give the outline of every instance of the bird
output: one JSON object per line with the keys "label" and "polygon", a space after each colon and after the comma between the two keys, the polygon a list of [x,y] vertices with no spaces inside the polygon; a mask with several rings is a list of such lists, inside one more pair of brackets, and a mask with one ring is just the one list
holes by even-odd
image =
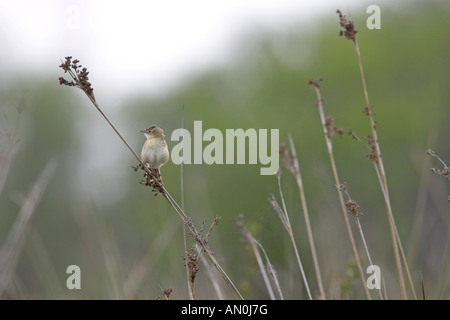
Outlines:
{"label": "bird", "polygon": [[145,135],[147,139],[144,144],[142,148],[141,157],[142,162],[150,168],[154,170],[158,173],[160,182],[163,186],[162,178],[160,172],[160,167],[166,163],[169,159],[169,152],[165,138],[164,131],[156,125],[152,125],[144,130],[139,130]]}

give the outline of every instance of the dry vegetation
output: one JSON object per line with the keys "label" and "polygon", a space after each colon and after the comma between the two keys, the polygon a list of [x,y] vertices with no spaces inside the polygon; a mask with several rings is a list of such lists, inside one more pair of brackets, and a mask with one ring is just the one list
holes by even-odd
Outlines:
{"label": "dry vegetation", "polygon": [[[324,100],[321,94],[322,78],[308,80],[317,97],[316,106],[319,113],[323,132],[340,206],[339,210],[347,231],[346,237],[350,243],[356,268],[366,299],[386,299],[389,295],[389,289],[385,287],[383,278],[381,290],[369,290],[366,285],[368,275],[363,263],[375,264],[369,250],[374,244],[365,242],[363,211],[355,200],[351,198],[349,185],[345,182],[347,178],[339,176],[339,168],[334,157],[333,140],[337,137],[352,138],[363,144],[368,151],[366,157],[373,165],[383,197],[390,234],[399,291],[402,299],[418,299],[425,298],[426,289],[412,277],[408,260],[400,238],[393,211],[388,186],[389,177],[385,170],[380,144],[378,140],[374,109],[370,102],[355,27],[352,21],[338,10],[339,22],[342,28],[341,35],[349,40],[355,51],[354,59],[358,64],[365,101],[363,111],[367,116],[369,132],[363,140],[351,129],[344,130],[335,126],[336,121],[331,115],[327,115]],[[182,192],[181,206],[174,199],[152,171],[143,164],[140,158],[102,110],[96,100],[87,68],[81,66],[78,60],[68,56],[59,66],[71,79],[59,78],[60,84],[81,89],[104,118],[138,162],[137,166],[133,167],[135,172],[143,172],[143,177],[140,182],[156,195],[161,195],[168,203],[179,218],[185,230],[185,250],[183,257],[186,268],[186,278],[188,290],[187,298],[195,299],[197,273],[205,272],[219,300],[229,295],[230,291],[235,298],[244,299],[237,286],[215,257],[214,251],[210,248],[209,241],[213,229],[219,222],[218,216],[205,232],[203,223],[200,227],[195,226],[191,218],[184,210],[184,197]],[[281,145],[280,156],[282,164],[277,175],[278,190],[274,190],[280,200],[271,193],[267,205],[271,205],[288,235],[292,245],[292,252],[299,269],[307,299],[328,299],[326,282],[327,278],[322,274],[317,252],[319,249],[314,239],[320,235],[313,234],[305,191],[301,173],[301,167],[292,137],[289,135],[289,143]],[[50,160],[28,193],[18,200],[20,210],[0,251],[0,297],[5,297],[4,293],[14,280],[15,267],[24,239],[28,233],[34,210],[38,204],[56,167],[56,161]],[[276,267],[271,263],[262,243],[255,238],[246,226],[243,216],[236,222],[242,237],[256,260],[266,289],[271,299],[295,298],[286,296],[278,278]],[[310,253],[301,253],[297,245],[296,231],[290,220],[290,215],[287,209],[281,181],[284,172],[290,172],[297,183],[309,245]],[[17,139],[11,135],[0,159],[0,194],[9,174],[11,162],[17,150]],[[133,271],[136,278],[130,279],[124,291],[124,297],[133,297],[133,292],[143,270],[137,268]],[[428,149],[429,154],[438,160],[444,168],[431,170],[449,181],[449,168],[443,160],[432,151]],[[314,269],[314,277],[305,273],[301,258],[303,254],[311,255]],[[168,299],[175,288],[162,288],[162,299]],[[15,297],[15,289],[10,287],[8,297]],[[362,246],[366,257],[363,260],[360,250]],[[188,249],[188,239],[193,240],[193,245]],[[415,292],[420,288],[422,297]],[[218,280],[218,273],[223,281]],[[228,288],[223,287],[223,283],[227,284]],[[360,234],[355,238],[354,233]],[[183,178],[181,184],[183,191]]]}

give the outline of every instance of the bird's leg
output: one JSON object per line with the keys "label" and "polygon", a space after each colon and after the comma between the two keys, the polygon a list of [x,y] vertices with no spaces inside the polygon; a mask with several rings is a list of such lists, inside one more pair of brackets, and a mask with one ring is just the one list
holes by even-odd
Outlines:
{"label": "bird's leg", "polygon": [[[143,161],[143,163],[151,172],[155,172],[157,169],[154,168],[147,163],[148,162]],[[147,174],[147,183],[151,183],[153,181],[153,177],[152,176]]]}
{"label": "bird's leg", "polygon": [[161,185],[164,185],[160,171],[160,169],[156,169],[158,174],[159,180],[161,183]]}
{"label": "bird's leg", "polygon": [[154,173],[156,178],[157,178],[161,185],[164,185],[160,171],[160,169],[151,167],[152,166],[149,166],[150,170]]}

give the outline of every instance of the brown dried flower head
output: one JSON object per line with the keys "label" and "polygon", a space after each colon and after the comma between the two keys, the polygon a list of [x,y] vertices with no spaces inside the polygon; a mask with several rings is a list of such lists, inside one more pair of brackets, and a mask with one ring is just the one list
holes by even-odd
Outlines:
{"label": "brown dried flower head", "polygon": [[282,142],[280,146],[279,153],[281,160],[282,158],[283,167],[288,170],[295,175],[296,173],[295,158],[292,152],[286,148],[286,143]]}
{"label": "brown dried flower head", "polygon": [[311,85],[312,85],[317,88],[320,88],[320,82],[322,82],[324,80],[321,76],[320,78],[315,80],[316,79],[309,79],[308,84]]}
{"label": "brown dried flower head", "polygon": [[159,193],[160,193],[164,195],[164,189],[163,189],[161,181],[156,177],[158,177],[158,173],[156,169],[148,168],[147,168],[151,173],[151,175],[147,172],[145,168],[142,164],[139,164],[135,166],[131,166],[136,173],[139,169],[140,170],[144,171],[143,177],[139,183],[152,188],[152,192],[154,192],[156,197]]}
{"label": "brown dried flower head", "polygon": [[187,253],[187,266],[189,274],[189,281],[190,281],[192,285],[194,285],[196,277],[197,274],[199,270],[198,257],[195,247],[190,250],[195,253]]}
{"label": "brown dried flower head", "polygon": [[362,212],[359,211],[360,206],[358,205],[356,201],[352,200],[348,200],[346,204],[345,205],[349,213],[351,213],[355,218],[355,219],[362,215]]}
{"label": "brown dried flower head", "polygon": [[348,186],[347,182],[343,182],[345,183],[339,184],[337,187],[339,192],[340,191],[347,192],[348,188]]}
{"label": "brown dried flower head", "polygon": [[366,154],[366,157],[378,163],[378,155],[376,146],[376,142],[372,135],[369,134],[365,139],[368,143],[370,147],[371,152],[368,154]]}
{"label": "brown dried flower head", "polygon": [[339,127],[334,126],[335,121],[336,121],[334,117],[331,115],[329,115],[329,116],[325,118],[325,126],[326,132],[328,139],[330,139],[335,135],[333,134],[338,134],[341,139],[344,134],[345,134],[345,131],[342,127],[338,128]]}
{"label": "brown dried flower head", "polygon": [[440,175],[446,179],[446,180],[450,180],[450,168],[446,164],[433,150],[429,149],[427,150],[427,154],[428,154],[436,158],[442,163],[443,167],[443,169],[442,170],[434,168],[431,169],[432,171]]}
{"label": "brown dried flower head", "polygon": [[63,69],[65,73],[68,73],[72,79],[69,81],[62,77],[58,77],[60,85],[73,86],[79,88],[84,91],[87,95],[95,100],[93,93],[93,89],[88,77],[89,73],[87,69],[78,63],[81,62],[77,59],[72,61],[72,57],[70,56],[65,57],[65,61],[61,63],[59,67]]}
{"label": "brown dried flower head", "polygon": [[356,33],[358,32],[355,28],[353,21],[346,18],[346,16],[342,14],[341,10],[337,10],[336,13],[338,13],[339,17],[339,21],[340,25],[343,29],[344,30],[340,30],[339,36],[344,36],[348,39],[353,41],[354,43],[356,40]]}
{"label": "brown dried flower head", "polygon": [[357,202],[351,199],[349,194],[348,191],[348,186],[347,182],[344,182],[344,183],[337,185],[338,191],[342,192],[346,194],[348,198],[348,200],[345,205],[349,213],[351,213],[354,217],[357,222],[358,220],[358,216],[363,215],[362,213],[359,209],[360,207]]}

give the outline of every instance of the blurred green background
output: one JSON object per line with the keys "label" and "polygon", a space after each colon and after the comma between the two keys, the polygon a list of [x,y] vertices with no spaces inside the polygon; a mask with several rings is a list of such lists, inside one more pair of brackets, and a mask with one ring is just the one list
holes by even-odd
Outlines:
{"label": "blurred green background", "polygon": [[[161,288],[173,288],[173,299],[188,299],[183,256],[182,222],[162,196],[154,197],[149,188],[139,185],[141,175],[130,168],[138,163],[80,90],[59,86],[57,78],[63,74],[56,59],[46,74],[29,74],[2,83],[0,90],[0,245],[4,256],[9,241],[16,243],[7,259],[12,269],[8,274],[1,270],[5,289],[0,297],[7,299],[91,299],[154,299],[162,295]],[[362,139],[369,133],[369,120],[363,113],[364,99],[356,56],[350,41],[338,36],[338,16],[331,13],[307,27],[303,24],[285,31],[254,30],[242,36],[234,60],[229,64],[193,76],[173,90],[157,96],[130,96],[120,109],[110,109],[100,94],[96,92],[97,101],[118,129],[139,154],[145,138],[139,131],[154,123],[164,129],[170,150],[177,142],[170,141],[171,132],[180,127],[183,107],[185,127],[193,133],[193,121],[202,119],[204,128],[280,129],[280,144],[292,133],[301,167],[319,261],[328,299],[365,299],[362,285],[353,268],[352,252],[343,221],[319,118],[314,90],[307,83],[310,78],[324,77],[321,89],[327,113],[334,116],[337,126],[354,129]],[[396,8],[382,8],[382,29],[370,31],[365,26],[367,15],[353,12],[371,102],[376,113],[378,134],[386,171],[394,214],[417,291],[421,291],[421,276],[429,299],[450,299],[449,254],[449,182],[430,171],[432,167],[441,168],[440,162],[425,153],[429,147],[449,164],[450,43],[448,34],[450,9],[447,2],[432,2],[426,5],[411,4]],[[260,165],[203,165],[184,165],[184,192],[185,210],[199,229],[205,220],[205,231],[217,215],[222,219],[213,230],[209,243],[216,257],[244,296],[249,299],[269,299],[255,259],[236,225],[236,218],[243,213],[247,228],[264,247],[278,274],[285,299],[307,299],[289,238],[267,199],[271,192],[279,199],[276,176],[259,176]],[[367,149],[346,135],[341,139],[335,136],[334,151],[340,178],[348,182],[350,195],[360,204],[363,214],[361,221],[374,262],[381,267],[389,299],[400,297],[385,207],[372,163],[364,157]],[[318,292],[296,181],[287,170],[281,177],[287,208],[313,296]],[[34,185],[52,158],[57,163],[46,189],[39,185],[42,197],[34,209],[30,220],[14,242],[14,224]],[[161,170],[167,189],[180,204],[180,168],[170,161]],[[200,299],[216,299],[204,267],[200,265],[195,296]],[[66,268],[74,264],[80,266],[82,273],[82,290],[68,290]],[[352,218],[352,226],[363,259],[364,251]],[[234,298],[231,292],[222,281],[224,297]],[[92,84],[96,87],[95,72],[90,68]],[[90,62],[81,60],[82,65],[89,67]],[[192,237],[188,237],[189,248],[193,243]]]}

